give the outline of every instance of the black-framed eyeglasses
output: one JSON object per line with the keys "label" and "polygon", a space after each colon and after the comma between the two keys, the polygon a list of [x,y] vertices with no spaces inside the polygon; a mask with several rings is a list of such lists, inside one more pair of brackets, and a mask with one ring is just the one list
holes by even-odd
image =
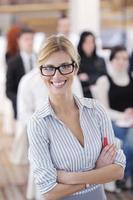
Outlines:
{"label": "black-framed eyeglasses", "polygon": [[40,66],[41,75],[42,74],[44,76],[54,76],[56,72],[57,69],[60,73],[60,74],[65,75],[72,73],[74,71],[75,63],[73,60],[72,63],[64,63],[57,67],[55,67],[52,65],[48,65],[44,66],[46,65],[42,66],[44,65]]}

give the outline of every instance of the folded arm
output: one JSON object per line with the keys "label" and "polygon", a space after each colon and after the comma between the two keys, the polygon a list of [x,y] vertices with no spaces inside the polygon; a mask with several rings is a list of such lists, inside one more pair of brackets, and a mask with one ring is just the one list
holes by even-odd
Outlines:
{"label": "folded arm", "polygon": [[124,174],[124,169],[120,165],[114,164],[113,164],[115,160],[116,154],[116,146],[114,145],[107,145],[102,151],[96,163],[96,165],[95,169],[89,171],[83,172],[70,172],[58,171],[58,180],[60,183],[69,184],[101,184],[116,180],[122,178]]}
{"label": "folded arm", "polygon": [[85,189],[85,184],[77,184],[73,185],[61,184],[57,184],[53,189],[43,195],[44,199],[45,200],[59,200],[61,198],[71,195],[76,192],[81,191],[83,189]]}
{"label": "folded arm", "polygon": [[110,164],[112,165],[106,166],[101,168],[88,171],[84,172],[59,172],[58,177],[58,181],[65,184],[102,184],[113,181],[118,179],[122,179],[124,174],[124,170],[121,166],[114,164]]}

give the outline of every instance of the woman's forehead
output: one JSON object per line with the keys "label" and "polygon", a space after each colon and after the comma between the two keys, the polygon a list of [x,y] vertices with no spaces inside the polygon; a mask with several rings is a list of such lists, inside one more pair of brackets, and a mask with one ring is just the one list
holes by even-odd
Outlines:
{"label": "woman's forehead", "polygon": [[128,52],[124,50],[125,51],[120,51],[116,52],[115,57],[124,56],[128,57]]}
{"label": "woman's forehead", "polygon": [[46,59],[45,63],[52,63],[50,64],[54,63],[52,64],[57,63],[62,63],[71,61],[71,57],[65,52],[64,51],[61,51],[53,53]]}

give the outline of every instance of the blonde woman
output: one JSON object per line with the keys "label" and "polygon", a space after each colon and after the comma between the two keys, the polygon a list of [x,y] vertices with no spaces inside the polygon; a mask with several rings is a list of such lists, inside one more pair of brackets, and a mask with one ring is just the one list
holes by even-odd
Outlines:
{"label": "blonde woman", "polygon": [[[45,200],[90,200],[94,199],[105,200],[106,198],[102,185],[104,183],[123,178],[125,163],[125,157],[121,149],[116,149],[114,135],[111,124],[103,108],[95,100],[84,98],[79,98],[73,95],[71,89],[74,78],[78,71],[78,56],[71,42],[63,36],[56,35],[47,39],[40,53],[38,60],[38,65],[40,69],[40,73],[43,81],[48,90],[49,95],[47,100],[44,102],[44,106],[33,115],[28,124],[29,152],[29,158],[32,168],[36,184],[37,184]],[[103,149],[103,140],[105,141],[106,137],[106,147]]]}

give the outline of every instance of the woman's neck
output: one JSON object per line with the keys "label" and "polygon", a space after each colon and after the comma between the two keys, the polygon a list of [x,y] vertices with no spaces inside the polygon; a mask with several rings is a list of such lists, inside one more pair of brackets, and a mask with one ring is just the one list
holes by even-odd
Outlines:
{"label": "woman's neck", "polygon": [[66,95],[54,96],[50,95],[49,97],[51,105],[54,111],[57,115],[60,114],[65,114],[63,113],[67,114],[68,113],[69,115],[70,111],[71,111],[76,108],[76,105],[74,101],[73,95],[72,94],[70,95]]}
{"label": "woman's neck", "polygon": [[129,78],[128,71],[126,69],[120,70],[114,69],[113,66],[109,66],[108,72],[111,77],[112,77],[113,81],[119,85],[127,85],[129,82]]}

